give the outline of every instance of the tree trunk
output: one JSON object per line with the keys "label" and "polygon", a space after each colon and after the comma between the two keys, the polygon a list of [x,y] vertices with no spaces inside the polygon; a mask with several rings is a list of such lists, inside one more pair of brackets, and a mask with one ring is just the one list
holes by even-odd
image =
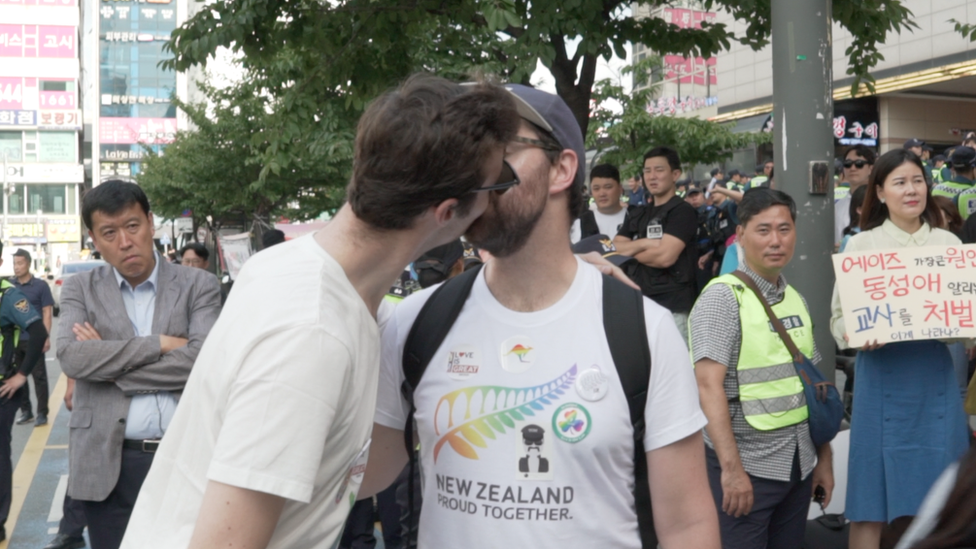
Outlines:
{"label": "tree trunk", "polygon": [[[551,40],[556,52],[550,71],[555,80],[557,93],[567,104],[573,113],[585,138],[588,128],[590,109],[590,103],[597,64],[597,54],[582,54],[579,50],[573,58],[568,58],[564,38],[560,35],[552,35]],[[581,67],[577,73],[577,66]],[[582,64],[578,63],[582,58]]]}

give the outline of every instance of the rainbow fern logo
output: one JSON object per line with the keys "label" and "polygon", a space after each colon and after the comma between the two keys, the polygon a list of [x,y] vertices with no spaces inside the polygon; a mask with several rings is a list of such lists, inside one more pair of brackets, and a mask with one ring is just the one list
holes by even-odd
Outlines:
{"label": "rainbow fern logo", "polygon": [[[446,443],[458,454],[469,459],[479,460],[475,447],[488,448],[488,440],[495,440],[497,434],[504,434],[507,429],[514,429],[517,421],[523,421],[541,411],[548,405],[559,399],[572,386],[577,374],[577,365],[573,366],[555,379],[544,384],[525,388],[513,388],[497,386],[477,386],[463,388],[447,394],[439,400],[434,413],[435,433],[441,437],[434,446],[434,458],[435,462]],[[463,423],[455,425],[454,415],[459,412],[455,407],[464,405]],[[440,412],[443,404],[447,406],[447,425],[441,428]]]}

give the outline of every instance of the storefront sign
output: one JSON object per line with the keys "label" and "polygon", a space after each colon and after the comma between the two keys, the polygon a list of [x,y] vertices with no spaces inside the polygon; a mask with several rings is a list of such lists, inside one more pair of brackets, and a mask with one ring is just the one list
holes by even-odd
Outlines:
{"label": "storefront sign", "polygon": [[77,6],[77,0],[0,0],[0,6],[11,5],[42,6],[61,6],[72,7]]}
{"label": "storefront sign", "polygon": [[648,112],[653,115],[658,115],[677,114],[694,111],[717,105],[719,99],[715,96],[709,97],[693,97],[689,95],[683,98],[674,96],[655,99],[651,99],[647,108]]}
{"label": "storefront sign", "polygon": [[77,217],[69,216],[64,217],[50,217],[46,219],[45,228],[45,233],[46,237],[49,242],[80,242],[80,226]]}
{"label": "storefront sign", "polygon": [[100,162],[100,173],[103,178],[116,176],[127,177],[131,177],[133,173],[133,164],[128,162]]}
{"label": "storefront sign", "polygon": [[134,144],[138,143],[159,144],[171,143],[175,139],[176,129],[176,118],[118,118],[102,117],[99,122],[99,130],[100,142],[104,144]]}
{"label": "storefront sign", "polygon": [[52,129],[81,130],[83,126],[81,110],[47,110],[39,112],[38,128],[43,129]]}
{"label": "storefront sign", "polygon": [[[717,85],[717,58],[688,58],[676,55],[664,55],[665,79],[676,79],[680,84]],[[663,16],[664,21],[683,29],[693,28],[702,29],[702,23],[713,23],[717,17],[717,13],[687,9],[665,8]]]}
{"label": "storefront sign", "polygon": [[973,311],[976,300],[976,245],[906,248],[835,254],[833,262],[842,305],[847,334],[851,347],[861,347],[876,340],[881,343],[900,341],[975,337],[976,333]]}
{"label": "storefront sign", "polygon": [[26,110],[0,110],[0,128],[5,127],[12,127],[16,128],[36,126],[37,118],[37,112]]}
{"label": "storefront sign", "polygon": [[36,25],[0,25],[0,57],[35,58],[77,58],[76,28],[72,26]]}
{"label": "storefront sign", "polygon": [[84,179],[84,166],[80,164],[65,165],[25,164],[8,164],[6,168],[7,181],[11,183],[82,183]]}
{"label": "storefront sign", "polygon": [[9,110],[19,110],[23,108],[23,97],[24,93],[23,78],[19,77],[0,77],[0,109]]}

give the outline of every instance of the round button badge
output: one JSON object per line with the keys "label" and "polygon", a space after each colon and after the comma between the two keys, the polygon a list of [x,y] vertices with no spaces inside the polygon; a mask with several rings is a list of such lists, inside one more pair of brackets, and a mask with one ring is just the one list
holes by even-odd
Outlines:
{"label": "round button badge", "polygon": [[500,349],[500,359],[502,367],[505,371],[516,374],[525,372],[535,363],[537,352],[527,337],[523,336],[517,336],[506,339],[502,343]]}
{"label": "round button badge", "polygon": [[594,367],[583,371],[578,377],[574,385],[577,393],[582,399],[592,402],[598,401],[606,396],[609,386],[609,381],[599,368]]}

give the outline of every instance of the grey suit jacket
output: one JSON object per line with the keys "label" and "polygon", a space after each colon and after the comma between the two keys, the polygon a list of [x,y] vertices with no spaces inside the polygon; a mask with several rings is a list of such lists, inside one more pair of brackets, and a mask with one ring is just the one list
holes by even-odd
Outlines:
{"label": "grey suit jacket", "polygon": [[[61,294],[59,330],[57,344],[59,364],[66,375],[76,380],[70,426],[68,494],[76,500],[101,501],[108,497],[118,481],[126,420],[132,395],[162,391],[181,392],[207,335],[216,321],[220,311],[219,283],[214,275],[203,270],[175,265],[160,259],[151,337],[137,337],[125,310],[120,287],[110,265],[66,278]],[[102,341],[76,341],[72,326],[88,321],[99,334]],[[164,355],[160,354],[159,334],[189,339],[188,345]]]}

